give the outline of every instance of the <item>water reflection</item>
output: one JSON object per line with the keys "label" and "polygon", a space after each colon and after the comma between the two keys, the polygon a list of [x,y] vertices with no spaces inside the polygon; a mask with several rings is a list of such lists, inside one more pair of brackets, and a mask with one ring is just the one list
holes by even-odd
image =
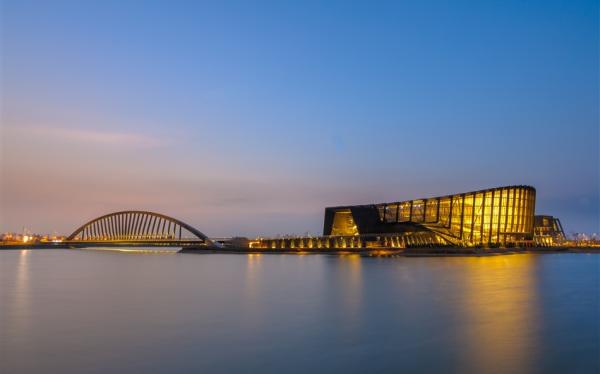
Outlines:
{"label": "water reflection", "polygon": [[362,320],[363,302],[362,258],[358,255],[343,255],[335,258],[339,285],[338,289],[341,297],[340,310],[344,311],[340,314],[341,324],[345,334],[352,338],[356,338],[359,332],[359,328]]}
{"label": "water reflection", "polygon": [[264,309],[261,290],[263,286],[262,266],[263,254],[248,254],[242,255],[241,260],[245,262],[245,273],[243,274],[240,298],[241,296],[239,313],[241,319],[239,328],[247,330],[249,335],[258,334],[266,322],[265,320]]}
{"label": "water reflection", "polygon": [[13,295],[13,300],[9,300],[7,304],[8,306],[12,306],[10,314],[12,318],[13,323],[8,326],[16,331],[14,331],[17,336],[25,336],[26,330],[30,327],[29,323],[31,314],[31,302],[29,289],[30,279],[30,271],[29,264],[30,250],[22,250],[20,252],[16,272],[14,290],[11,294]]}
{"label": "water reflection", "polygon": [[582,372],[598,366],[598,300],[589,297],[598,293],[598,260],[576,255],[522,255],[480,258],[412,258],[378,259],[352,256],[234,255],[203,255],[143,256],[97,251],[42,251],[0,252],[0,373],[8,372],[205,372],[358,372],[457,372],[461,373]]}
{"label": "water reflection", "polygon": [[[0,370],[1,372],[2,351],[8,350],[6,346],[8,337],[14,337],[10,343],[17,346],[26,346],[28,341],[27,337],[31,330],[32,302],[30,288],[31,287],[30,250],[21,250],[19,251],[11,251],[0,257],[0,277]],[[10,256],[13,261],[4,262],[4,257]]]}
{"label": "water reflection", "polygon": [[539,302],[536,290],[535,269],[537,261],[535,256],[526,255],[477,258],[466,258],[462,260],[462,269],[464,277],[464,322],[464,347],[462,351],[465,367],[460,370],[474,373],[493,372],[509,372],[513,373],[532,372],[535,368],[537,339],[536,332],[540,319]]}
{"label": "water reflection", "polygon": [[246,300],[248,305],[255,305],[257,301],[260,284],[260,280],[261,264],[262,254],[247,254],[246,257],[246,269],[244,283],[244,290],[245,290],[243,294]]}

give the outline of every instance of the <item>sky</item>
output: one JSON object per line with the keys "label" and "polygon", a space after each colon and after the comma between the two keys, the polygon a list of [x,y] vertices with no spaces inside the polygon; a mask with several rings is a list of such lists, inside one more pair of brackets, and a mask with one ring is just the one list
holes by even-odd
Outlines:
{"label": "sky", "polygon": [[507,185],[531,185],[537,188],[536,214],[558,215],[566,232],[599,232],[599,1],[334,1],[53,1],[2,0],[0,34],[0,230],[68,234],[90,219],[115,211],[134,209],[154,211],[178,218],[212,237],[321,233],[325,206],[378,203],[449,194]]}

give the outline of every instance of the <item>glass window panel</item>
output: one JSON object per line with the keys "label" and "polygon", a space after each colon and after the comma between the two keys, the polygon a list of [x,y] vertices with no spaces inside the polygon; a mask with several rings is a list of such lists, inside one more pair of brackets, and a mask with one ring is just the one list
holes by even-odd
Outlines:
{"label": "glass window panel", "polygon": [[458,195],[453,197],[452,206],[451,229],[452,233],[456,236],[460,236],[461,232],[460,228],[461,226],[462,199],[462,196]]}
{"label": "glass window panel", "polygon": [[464,210],[463,217],[463,240],[467,240],[471,238],[472,221],[473,209],[474,197],[471,193],[465,196],[463,210]]}
{"label": "glass window panel", "polygon": [[385,213],[385,206],[384,204],[376,205],[380,221],[384,221]]}
{"label": "glass window panel", "polygon": [[331,235],[358,235],[358,230],[350,210],[344,210],[335,212],[332,228]]}
{"label": "glass window panel", "polygon": [[527,208],[527,223],[526,230],[529,234],[533,232],[534,220],[534,216],[535,196],[533,192],[534,191],[529,191],[529,197],[527,203],[528,203]]}
{"label": "glass window panel", "polygon": [[493,201],[491,213],[491,220],[490,241],[494,243],[497,242],[498,228],[500,220],[501,205],[501,190],[496,190],[492,191]]}
{"label": "glass window panel", "polygon": [[414,222],[423,222],[424,220],[424,201],[422,200],[414,200],[413,203],[412,210],[412,214],[411,221]]}
{"label": "glass window panel", "polygon": [[450,223],[450,198],[448,197],[444,197],[446,198],[441,198],[439,204],[439,223],[445,227],[448,227]]}
{"label": "glass window panel", "polygon": [[473,231],[472,235],[473,237],[472,241],[474,244],[481,243],[482,238],[481,231],[482,218],[483,208],[483,199],[484,195],[481,193],[477,193],[475,196],[474,202]]}
{"label": "glass window panel", "polygon": [[506,231],[507,219],[507,214],[508,194],[509,190],[503,188],[502,193],[501,205],[500,220],[500,230],[499,228],[500,233],[504,233]]}
{"label": "glass window panel", "polygon": [[402,202],[398,205],[400,205],[399,220],[401,222],[406,222],[410,220],[410,203],[409,201],[407,202]]}
{"label": "glass window panel", "polygon": [[427,200],[426,209],[426,214],[425,221],[429,223],[432,223],[437,222],[438,199],[429,199]]}
{"label": "glass window panel", "polygon": [[517,192],[517,198],[516,202],[517,206],[516,213],[517,222],[516,231],[520,233],[521,232],[523,231],[522,227],[523,223],[523,200],[524,194],[522,190],[523,189],[518,189]]}
{"label": "glass window panel", "polygon": [[528,199],[529,191],[524,189],[523,191],[524,199],[523,197],[522,225],[522,232],[526,232],[527,231],[528,219]]}
{"label": "glass window panel", "polygon": [[489,242],[489,237],[491,224],[492,210],[492,191],[487,191],[484,195],[483,213],[482,236],[482,243],[486,243]]}
{"label": "glass window panel", "polygon": [[396,204],[387,204],[385,210],[385,221],[389,223],[391,223],[396,222],[398,205]]}
{"label": "glass window panel", "polygon": [[517,190],[513,188],[511,191],[510,196],[509,202],[510,206],[510,232],[516,232],[517,230]]}

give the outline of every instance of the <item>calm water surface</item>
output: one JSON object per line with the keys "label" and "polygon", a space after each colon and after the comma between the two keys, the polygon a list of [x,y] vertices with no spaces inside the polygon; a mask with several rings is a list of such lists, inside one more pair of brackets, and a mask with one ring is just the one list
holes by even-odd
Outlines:
{"label": "calm water surface", "polygon": [[431,372],[512,373],[546,372],[563,373],[592,373],[600,371],[600,311],[600,255],[572,254],[520,255],[494,257],[370,259],[352,256],[296,255],[206,255],[161,253],[147,254],[92,250],[26,250],[0,252],[0,372],[4,373],[213,372],[303,373],[308,372]]}

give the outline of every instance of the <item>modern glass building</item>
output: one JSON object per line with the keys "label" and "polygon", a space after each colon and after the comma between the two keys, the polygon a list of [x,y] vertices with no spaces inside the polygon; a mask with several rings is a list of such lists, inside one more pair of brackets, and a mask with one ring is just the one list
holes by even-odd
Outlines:
{"label": "modern glass building", "polygon": [[566,237],[561,223],[559,219],[555,217],[547,215],[535,215],[534,233],[535,239],[537,245],[546,246],[559,245],[565,241]]}
{"label": "modern glass building", "polygon": [[532,243],[534,234],[535,189],[530,186],[508,186],[458,194],[379,204],[332,207],[325,208],[324,228],[323,235],[328,236],[361,236],[368,242],[370,237],[379,242],[384,238],[394,238],[385,242],[393,246],[406,246],[424,244],[467,246],[512,246]]}

